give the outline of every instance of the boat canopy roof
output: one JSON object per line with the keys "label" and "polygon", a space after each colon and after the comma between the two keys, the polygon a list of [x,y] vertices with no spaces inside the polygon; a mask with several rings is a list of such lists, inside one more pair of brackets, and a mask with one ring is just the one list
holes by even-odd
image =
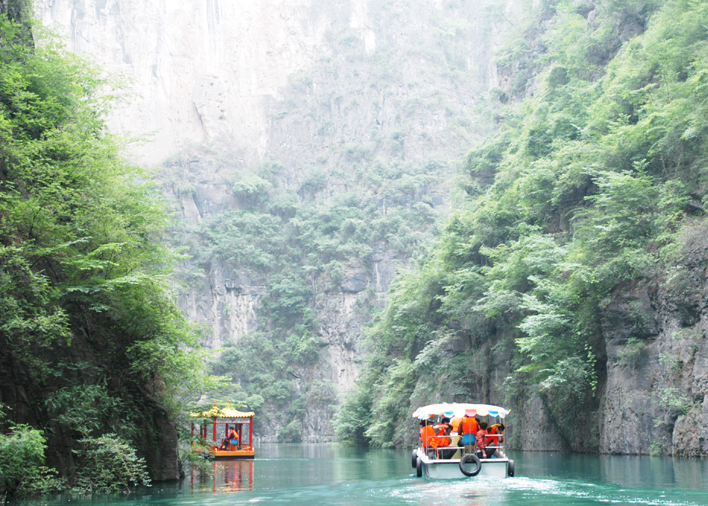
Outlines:
{"label": "boat canopy roof", "polygon": [[466,414],[472,417],[478,415],[504,418],[511,412],[501,407],[483,404],[461,403],[440,403],[420,407],[415,410],[412,416],[419,419],[429,418],[430,416],[439,415],[450,417],[461,417]]}
{"label": "boat canopy roof", "polygon": [[243,412],[235,410],[229,407],[221,408],[221,409],[214,405],[210,410],[203,412],[191,412],[189,417],[198,418],[245,418],[252,417],[256,414],[253,412]]}

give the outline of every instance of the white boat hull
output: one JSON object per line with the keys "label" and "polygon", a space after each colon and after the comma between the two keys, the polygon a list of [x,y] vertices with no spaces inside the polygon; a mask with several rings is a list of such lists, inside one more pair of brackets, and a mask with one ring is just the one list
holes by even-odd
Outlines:
{"label": "white boat hull", "polygon": [[[433,479],[450,479],[469,478],[460,471],[459,465],[460,459],[449,459],[443,460],[431,459],[424,455],[422,450],[418,449],[417,454],[422,463],[423,476]],[[482,476],[504,479],[508,474],[509,459],[505,457],[501,458],[481,459],[481,470],[477,476]],[[473,462],[465,465],[468,471],[472,472],[477,465]]]}

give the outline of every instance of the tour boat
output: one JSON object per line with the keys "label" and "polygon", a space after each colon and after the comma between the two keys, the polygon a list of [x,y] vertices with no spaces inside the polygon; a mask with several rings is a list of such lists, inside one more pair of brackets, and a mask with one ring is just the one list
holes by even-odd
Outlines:
{"label": "tour boat", "polygon": [[[480,458],[475,455],[473,445],[457,446],[462,436],[452,431],[451,435],[428,436],[425,441],[421,441],[421,446],[412,452],[412,467],[416,469],[417,476],[438,479],[450,479],[477,476],[487,476],[497,478],[503,478],[507,476],[514,476],[514,461],[508,458],[503,444],[498,436],[491,435],[490,447],[497,448],[491,458]],[[439,423],[443,417],[453,418],[458,417],[487,418],[490,426],[505,419],[509,411],[500,407],[483,404],[457,403],[442,403],[420,407],[411,415],[418,420],[428,420],[432,423]],[[432,439],[450,438],[450,446],[436,448],[428,444]]]}
{"label": "tour boat", "polygon": [[[255,455],[253,444],[253,412],[241,412],[228,407],[221,409],[215,404],[209,411],[189,413],[191,418],[201,419],[196,424],[199,429],[199,437],[206,442],[211,439],[214,443],[207,451],[218,460],[235,459],[253,459]],[[229,445],[225,448],[220,448],[223,439],[227,438],[231,429],[235,430],[238,435],[239,445]],[[195,435],[195,422],[192,422],[192,435]]]}

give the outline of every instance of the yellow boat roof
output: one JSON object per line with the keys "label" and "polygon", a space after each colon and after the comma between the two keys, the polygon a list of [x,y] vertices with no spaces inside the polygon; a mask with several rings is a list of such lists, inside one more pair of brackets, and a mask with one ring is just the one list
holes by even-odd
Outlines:
{"label": "yellow boat roof", "polygon": [[417,408],[412,415],[414,418],[423,419],[435,415],[441,415],[449,417],[461,417],[467,414],[473,417],[477,415],[484,416],[490,416],[504,418],[511,412],[501,407],[483,404],[461,403],[438,403]]}
{"label": "yellow boat roof", "polygon": [[220,418],[243,418],[252,417],[256,414],[253,412],[242,412],[228,407],[219,409],[217,406],[213,406],[210,410],[203,412],[191,412],[189,417],[200,418],[211,418],[215,417]]}

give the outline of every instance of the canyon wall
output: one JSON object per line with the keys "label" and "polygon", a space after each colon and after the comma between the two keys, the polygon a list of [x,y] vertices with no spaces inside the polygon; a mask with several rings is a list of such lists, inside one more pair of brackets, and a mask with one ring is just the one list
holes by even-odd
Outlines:
{"label": "canyon wall", "polygon": [[[308,0],[230,2],[215,0],[195,2],[95,0],[40,0],[35,4],[39,19],[65,39],[73,51],[90,56],[110,72],[124,75],[129,83],[121,90],[122,100],[118,112],[111,117],[112,130],[141,138],[144,142],[132,148],[137,161],[155,165],[188,146],[224,136],[232,139],[251,156],[263,156],[268,144],[268,123],[264,108],[270,100],[279,100],[290,74],[309,66],[314,56],[321,52],[324,34],[339,9],[321,9]],[[362,8],[359,2],[345,8],[354,11]]]}
{"label": "canyon wall", "polygon": [[708,349],[706,307],[706,275],[705,264],[708,254],[705,224],[695,221],[686,226],[681,238],[681,259],[671,276],[648,282],[629,285],[616,293],[603,312],[603,331],[607,352],[607,381],[600,410],[600,452],[622,454],[660,453],[688,457],[704,457],[708,455]]}
{"label": "canyon wall", "polygon": [[[432,238],[455,201],[450,196],[460,157],[496,128],[491,95],[529,81],[519,100],[532,95],[538,86],[533,60],[547,49],[540,42],[544,31],[553,27],[555,12],[541,0],[497,2],[361,0],[271,0],[182,2],[119,0],[38,0],[37,16],[66,40],[70,49],[94,58],[104,68],[127,78],[110,121],[113,131],[141,140],[129,149],[136,163],[160,167],[157,177],[179,216],[172,243],[188,247],[191,256],[179,273],[180,304],[193,321],[209,325],[203,343],[216,350],[256,335],[279,344],[272,316],[263,312],[263,300],[273,299],[273,281],[283,266],[255,265],[236,251],[262,241],[263,230],[246,230],[248,215],[257,221],[274,216],[266,207],[286,200],[283,222],[272,233],[294,243],[307,240],[293,232],[309,213],[325,221],[344,208],[343,195],[368,219],[350,218],[296,251],[302,258],[288,264],[288,269],[301,272],[308,288],[307,307],[315,313],[316,358],[306,363],[291,363],[276,380],[288,385],[289,401],[265,400],[259,411],[258,435],[265,440],[329,440],[332,436],[334,407],[356,382],[368,345],[361,333],[375,311],[384,306],[393,279]],[[676,278],[621,287],[603,309],[601,329],[605,352],[598,405],[574,407],[599,436],[585,438],[558,427],[548,400],[531,387],[515,402],[509,439],[520,449],[646,453],[650,451],[692,456],[707,454],[705,383],[707,366],[701,261],[705,247],[687,232],[685,262]],[[512,351],[493,345],[514,339],[499,333],[485,345],[452,342],[442,351],[451,357],[472,352],[490,365],[467,395],[496,404],[504,402],[504,381],[511,372]],[[530,53],[512,68],[499,69],[492,54],[506,43],[507,35],[541,12],[541,23],[529,43]],[[629,38],[642,32],[645,26],[637,16],[619,24],[604,57],[611,58]],[[247,241],[230,245],[216,233],[230,234],[225,217],[237,213]],[[382,219],[381,231],[345,244],[343,237],[356,235],[372,216]],[[250,384],[249,370],[221,367],[255,395],[263,385]],[[589,20],[600,13],[597,2],[574,2],[572,7]],[[454,389],[441,383],[435,387],[435,398],[451,398]],[[269,255],[285,255],[283,246],[270,246]]]}
{"label": "canyon wall", "polygon": [[[479,108],[498,79],[491,57],[515,19],[531,11],[531,2],[468,2],[364,0],[274,0],[175,2],[164,0],[37,0],[37,17],[66,40],[69,48],[92,59],[125,82],[109,120],[113,131],[139,141],[128,149],[135,163],[161,167],[158,176],[180,219],[174,230],[173,245],[189,245],[191,257],[180,272],[180,303],[193,321],[209,325],[203,343],[215,350],[257,332],[272,336],[272,324],[259,310],[276,272],[237,261],[211,243],[205,230],[224,230],[223,216],[253,211],[248,194],[233,190],[269,164],[279,167],[273,182],[287,195],[296,195],[300,209],[311,205],[317,214],[349,194],[359,210],[374,209],[385,222],[380,232],[359,240],[356,253],[340,247],[334,261],[320,253],[316,262],[302,261],[311,294],[308,304],[317,316],[313,327],[322,348],[315,363],[291,368],[287,378],[294,397],[305,396],[306,412],[298,411],[304,440],[330,439],[334,406],[342,393],[354,386],[365,347],[360,336],[373,311],[383,306],[393,277],[427,241],[449,209],[451,184],[459,158],[492,128],[491,120],[480,115]],[[275,406],[266,398],[259,433],[272,440],[288,422],[288,402]],[[244,371],[232,371],[242,385],[250,381]],[[408,214],[418,216],[419,223],[406,223]]]}

